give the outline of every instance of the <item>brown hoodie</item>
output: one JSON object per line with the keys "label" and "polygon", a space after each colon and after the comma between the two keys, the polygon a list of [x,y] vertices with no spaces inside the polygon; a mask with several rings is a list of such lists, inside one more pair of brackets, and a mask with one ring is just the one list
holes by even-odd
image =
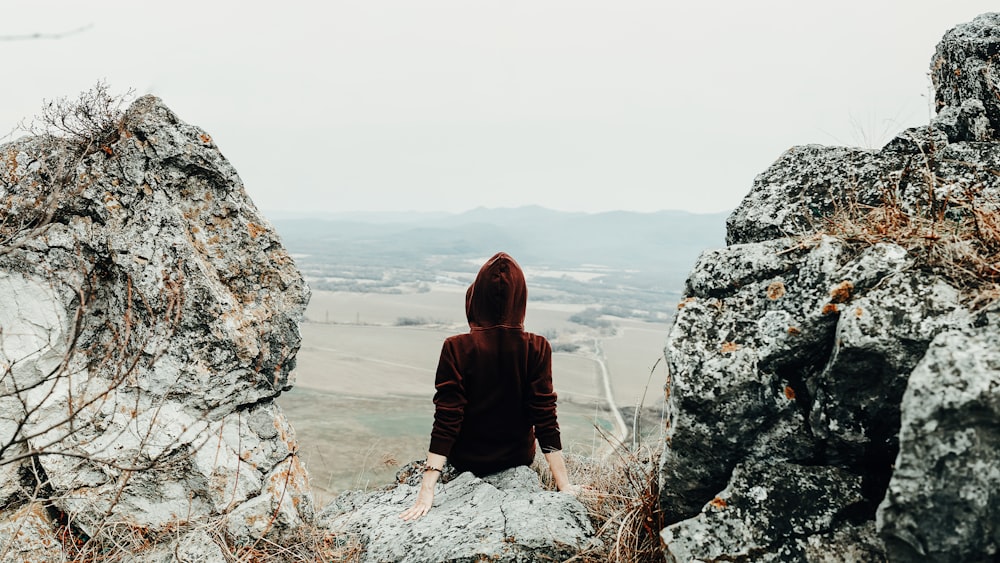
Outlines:
{"label": "brown hoodie", "polygon": [[556,414],[556,397],[552,383],[550,346],[545,337],[523,331],[527,294],[524,274],[513,258],[501,251],[483,265],[466,295],[466,309],[470,332],[445,339],[436,373],[435,418],[429,451],[446,456],[458,470],[484,475],[519,465],[528,465],[534,460],[536,436],[543,453],[562,449]]}

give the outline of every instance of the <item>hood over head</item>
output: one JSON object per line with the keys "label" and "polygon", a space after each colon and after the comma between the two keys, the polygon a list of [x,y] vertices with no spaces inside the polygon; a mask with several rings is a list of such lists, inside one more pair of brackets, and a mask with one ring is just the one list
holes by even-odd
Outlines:
{"label": "hood over head", "polygon": [[526,310],[527,290],[523,271],[514,259],[504,252],[499,252],[487,261],[481,268],[475,280],[467,290],[466,299],[466,310],[468,322],[472,330],[500,327],[522,329]]}

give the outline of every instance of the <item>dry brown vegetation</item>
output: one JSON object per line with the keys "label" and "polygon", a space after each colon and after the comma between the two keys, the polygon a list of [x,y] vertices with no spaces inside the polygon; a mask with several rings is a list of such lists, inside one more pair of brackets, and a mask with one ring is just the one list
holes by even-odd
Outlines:
{"label": "dry brown vegetation", "polygon": [[[583,563],[635,563],[661,561],[663,557],[659,535],[665,524],[659,508],[658,470],[659,450],[641,447],[634,450],[621,446],[604,459],[567,455],[567,466],[571,482],[582,487],[578,498],[586,508],[600,541],[567,561]],[[545,486],[554,490],[554,483],[548,470],[537,463],[535,468],[539,473]]]}
{"label": "dry brown vegetation", "polygon": [[[235,545],[222,531],[219,522],[210,522],[197,526],[184,528],[183,532],[204,531],[228,563],[355,563],[360,561],[364,551],[363,547],[356,539],[311,526],[300,526],[293,536],[275,540],[265,537],[250,545]],[[67,532],[59,534],[67,562],[78,563],[111,563],[136,561],[136,557],[164,557],[164,550],[154,551],[157,544],[168,546],[178,537],[177,531],[168,531],[152,536],[142,529],[134,526],[120,525],[109,531],[102,542],[84,541]]]}
{"label": "dry brown vegetation", "polygon": [[904,247],[917,266],[943,276],[965,293],[969,306],[976,310],[1000,297],[1000,198],[989,180],[1000,175],[1000,171],[965,162],[946,162],[949,168],[965,171],[959,179],[940,178],[935,171],[939,168],[927,157],[923,166],[913,170],[905,170],[882,182],[880,204],[864,205],[852,194],[846,194],[841,201],[836,201],[833,212],[820,219],[813,234],[802,239],[799,245],[806,247],[814,243],[819,235],[831,235],[859,248],[882,243],[891,243]]}

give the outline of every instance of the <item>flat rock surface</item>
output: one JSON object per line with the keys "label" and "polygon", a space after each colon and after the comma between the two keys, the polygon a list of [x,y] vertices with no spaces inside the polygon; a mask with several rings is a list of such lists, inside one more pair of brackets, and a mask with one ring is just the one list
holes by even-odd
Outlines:
{"label": "flat rock surface", "polygon": [[356,536],[366,547],[363,562],[441,563],[473,561],[526,562],[567,559],[588,545],[593,529],[582,504],[571,495],[541,490],[536,472],[522,465],[481,479],[465,472],[437,489],[433,508],[424,518],[405,523],[398,515],[413,504],[418,490],[417,486],[401,484],[387,490],[368,493],[350,492],[340,496],[319,514],[317,522],[332,531]]}

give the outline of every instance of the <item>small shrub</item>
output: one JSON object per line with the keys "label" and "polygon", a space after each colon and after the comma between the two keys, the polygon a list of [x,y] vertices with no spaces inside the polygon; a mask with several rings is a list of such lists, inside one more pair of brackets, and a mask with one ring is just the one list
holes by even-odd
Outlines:
{"label": "small shrub", "polygon": [[28,132],[34,134],[49,135],[67,140],[76,145],[82,154],[87,154],[102,150],[108,150],[109,145],[117,141],[122,132],[126,105],[133,96],[132,90],[121,96],[112,95],[104,81],[98,81],[93,88],[83,92],[75,99],[63,97],[45,103],[41,112],[31,123],[23,128]]}

